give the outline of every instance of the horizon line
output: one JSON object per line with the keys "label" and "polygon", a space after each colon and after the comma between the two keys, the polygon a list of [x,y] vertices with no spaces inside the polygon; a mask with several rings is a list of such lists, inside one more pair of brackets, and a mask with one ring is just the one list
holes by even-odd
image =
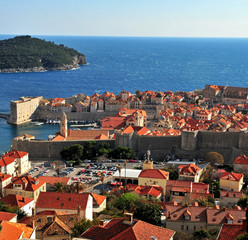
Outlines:
{"label": "horizon line", "polygon": [[33,36],[51,36],[60,37],[58,36],[65,37],[104,37],[109,38],[107,37],[120,38],[206,38],[217,39],[221,38],[222,39],[234,39],[232,38],[239,39],[247,39],[248,37],[248,36],[244,37],[240,36],[231,36],[233,37],[227,36],[125,36],[119,35],[121,36],[115,35],[63,35],[57,34],[59,35],[39,34],[4,34],[0,33],[0,36],[24,36],[28,35]]}

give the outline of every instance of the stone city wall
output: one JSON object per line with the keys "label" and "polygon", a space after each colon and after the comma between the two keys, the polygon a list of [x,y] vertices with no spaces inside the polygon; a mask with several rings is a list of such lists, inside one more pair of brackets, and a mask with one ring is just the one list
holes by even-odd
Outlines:
{"label": "stone city wall", "polygon": [[[108,116],[114,116],[118,113],[116,112],[97,112],[93,113],[89,112],[66,112],[67,117],[68,121],[73,120],[95,121],[99,121],[104,118]],[[62,114],[62,112],[57,112],[43,111],[37,110],[35,114],[35,118],[38,120],[58,120],[61,118]]]}
{"label": "stone city wall", "polygon": [[[13,139],[12,141],[12,145],[11,150],[17,150],[22,151],[29,152],[29,156],[31,160],[59,160],[61,159],[60,152],[61,151],[66,147],[70,146],[74,144],[79,144],[83,146],[84,146],[87,141],[58,141],[36,140],[37,139],[31,140],[21,140]],[[108,142],[114,149],[114,140],[105,140],[104,142]],[[100,140],[95,140],[97,145],[101,142],[103,141]]]}
{"label": "stone city wall", "polygon": [[[163,160],[168,152],[183,158],[203,158],[209,151],[216,151],[223,155],[226,163],[232,163],[237,156],[242,153],[248,154],[248,133],[242,132],[210,132],[204,131],[202,132],[183,132],[181,136],[141,136],[135,133],[128,136],[126,134],[122,135],[120,133],[116,133],[115,140],[108,140],[112,147],[118,146],[119,145],[133,147],[138,157],[142,159],[149,149],[154,160]],[[47,158],[60,159],[60,152],[63,148],[76,143],[84,145],[85,141],[66,141],[56,142],[40,140],[18,140],[14,139],[12,143],[12,149],[29,152],[31,159]],[[99,139],[97,143],[102,142]]]}

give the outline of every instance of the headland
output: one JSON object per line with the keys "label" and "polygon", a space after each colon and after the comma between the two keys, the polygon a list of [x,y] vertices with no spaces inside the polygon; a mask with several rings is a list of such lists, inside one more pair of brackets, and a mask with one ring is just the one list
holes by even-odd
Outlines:
{"label": "headland", "polygon": [[73,49],[66,47],[63,45],[57,45],[51,42],[50,42],[29,36],[18,36],[11,39],[0,41],[0,73],[21,72],[37,72],[49,70],[68,70],[76,68],[80,65],[86,64],[86,57],[82,54]]}

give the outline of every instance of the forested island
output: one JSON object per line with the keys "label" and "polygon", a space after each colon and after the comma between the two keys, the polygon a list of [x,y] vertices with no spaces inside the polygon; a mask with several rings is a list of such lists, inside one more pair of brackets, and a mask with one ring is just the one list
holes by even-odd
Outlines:
{"label": "forested island", "polygon": [[35,71],[56,70],[69,70],[77,67],[80,65],[86,64],[86,57],[82,54],[73,49],[67,47],[62,44],[61,45],[57,45],[52,42],[47,42],[47,41],[32,37],[27,35],[28,36],[19,36],[9,39],[0,41],[0,73],[11,72],[31,72]]}

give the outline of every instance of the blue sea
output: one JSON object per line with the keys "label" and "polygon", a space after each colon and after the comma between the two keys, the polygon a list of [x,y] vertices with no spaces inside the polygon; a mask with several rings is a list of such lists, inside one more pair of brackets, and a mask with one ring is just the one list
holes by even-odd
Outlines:
{"label": "blue sea", "polygon": [[[212,84],[248,87],[248,39],[220,38],[147,38],[125,37],[90,37],[68,36],[33,36],[67,46],[73,48],[86,55],[88,64],[71,71],[53,71],[29,73],[0,73],[0,112],[10,112],[10,101],[15,100],[22,96],[67,97],[80,93],[91,94],[109,91],[117,93],[124,89],[134,93],[138,89],[142,91],[147,90],[170,90],[174,91],[178,90],[187,91],[199,88],[204,88],[205,84]],[[40,139],[47,139],[48,135],[53,134],[60,128],[55,125],[45,125],[37,127],[31,124],[27,124],[20,126],[14,126],[8,125],[4,119],[0,119],[0,153],[10,148],[12,138],[25,133],[33,135]],[[0,35],[0,40],[14,37],[9,35]]]}

